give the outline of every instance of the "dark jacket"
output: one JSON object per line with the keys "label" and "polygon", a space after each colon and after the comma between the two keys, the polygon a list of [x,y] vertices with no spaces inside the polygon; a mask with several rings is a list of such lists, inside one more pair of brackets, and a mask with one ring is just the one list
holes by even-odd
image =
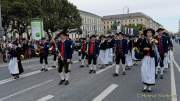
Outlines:
{"label": "dark jacket", "polygon": [[[125,54],[128,54],[128,41],[125,39],[121,39],[123,40],[116,40],[115,43],[115,53],[116,55],[120,55],[125,56]],[[121,51],[121,49],[122,49],[122,50]]]}
{"label": "dark jacket", "polygon": [[[94,52],[93,56],[97,57],[99,54],[99,43],[96,41],[95,40]],[[90,53],[90,43],[89,41],[87,47],[88,45],[88,56]]]}
{"label": "dark jacket", "polygon": [[[146,40],[148,39],[144,39],[142,42],[143,55],[146,56],[155,57],[155,51],[153,49],[153,44],[150,43]],[[148,51],[143,49],[145,48],[150,48],[150,50]]]}
{"label": "dark jacket", "polygon": [[[71,59],[72,57],[72,42],[69,40],[65,40],[64,45],[64,60]],[[60,41],[58,42],[57,43],[57,47],[59,51],[60,52],[61,52],[61,48],[62,42]]]}

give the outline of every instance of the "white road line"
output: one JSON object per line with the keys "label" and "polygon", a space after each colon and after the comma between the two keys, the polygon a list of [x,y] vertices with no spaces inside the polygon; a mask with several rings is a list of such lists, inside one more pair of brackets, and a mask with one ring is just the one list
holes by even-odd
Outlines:
{"label": "white road line", "polygon": [[[20,77],[24,77],[23,78],[37,74],[42,73],[40,72],[42,71],[39,70],[35,71],[21,75]],[[0,81],[0,85],[10,82],[15,81],[15,79],[13,78],[7,78],[9,79],[2,80]],[[48,70],[51,70],[55,68],[53,68],[48,68]]]}
{"label": "white road line", "polygon": [[174,59],[173,61],[174,65],[176,66],[179,72],[180,72],[180,67],[176,61]]}
{"label": "white road line", "polygon": [[[39,70],[37,70],[35,71],[21,75],[20,77],[24,78],[30,76],[41,73],[43,73]],[[0,85],[10,82],[15,81],[15,79],[13,78],[7,78],[9,79],[2,80],[0,81]],[[73,61],[73,64],[78,63],[78,61]],[[55,68],[48,68],[48,70],[57,69]]]}
{"label": "white road line", "polygon": [[93,101],[101,101],[107,96],[114,90],[119,86],[116,84],[112,84],[107,88],[102,92],[102,93],[92,100]]}
{"label": "white road line", "polygon": [[25,89],[12,94],[1,98],[0,97],[0,101],[3,101],[13,97],[21,94],[31,90],[35,88],[37,88],[44,85],[49,83],[53,81],[54,80],[48,80],[48,81],[35,85]]}
{"label": "white road line", "polygon": [[112,66],[109,66],[104,69],[102,69],[96,72],[96,74],[99,74],[113,67],[115,65],[110,65]]}
{"label": "white road line", "polygon": [[47,101],[55,97],[52,95],[48,95],[46,96],[41,98],[36,101]]}
{"label": "white road line", "polygon": [[170,65],[171,65],[171,101],[177,101],[177,97],[176,88],[175,78],[174,71],[174,66],[172,61]]}

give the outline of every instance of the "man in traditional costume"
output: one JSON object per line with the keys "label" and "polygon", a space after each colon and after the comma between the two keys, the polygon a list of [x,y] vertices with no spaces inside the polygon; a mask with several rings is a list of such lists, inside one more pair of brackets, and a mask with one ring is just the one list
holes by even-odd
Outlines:
{"label": "man in traditional costume", "polygon": [[116,56],[115,62],[116,60],[115,72],[113,76],[115,76],[113,77],[119,76],[119,71],[120,67],[122,67],[123,73],[121,74],[126,75],[125,64],[125,58],[128,53],[128,49],[127,45],[128,47],[127,39],[126,41],[123,37],[123,33],[121,31],[118,35],[117,33],[117,38],[115,44],[115,58]]}

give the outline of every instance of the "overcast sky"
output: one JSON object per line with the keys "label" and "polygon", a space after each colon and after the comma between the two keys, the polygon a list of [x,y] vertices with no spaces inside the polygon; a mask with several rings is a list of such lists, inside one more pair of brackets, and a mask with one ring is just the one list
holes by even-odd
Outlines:
{"label": "overcast sky", "polygon": [[71,2],[75,5],[76,5],[78,9],[86,11],[102,16],[107,15],[118,14],[122,14],[123,12],[123,8],[128,8],[130,9],[130,13],[135,12],[142,12],[151,17],[156,21],[163,25],[166,28],[170,31],[175,32],[179,31],[178,30],[178,24],[180,17],[180,0],[68,0]]}

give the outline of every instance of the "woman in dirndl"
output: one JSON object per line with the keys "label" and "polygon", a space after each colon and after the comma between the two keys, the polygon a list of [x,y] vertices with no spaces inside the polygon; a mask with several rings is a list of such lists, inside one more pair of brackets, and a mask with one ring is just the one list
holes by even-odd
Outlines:
{"label": "woman in dirndl", "polygon": [[18,79],[19,77],[19,72],[18,65],[17,56],[17,52],[16,48],[17,48],[16,44],[13,43],[9,45],[10,47],[9,53],[10,57],[10,60],[8,68],[10,73],[14,78],[14,79]]}
{"label": "woman in dirndl", "polygon": [[101,37],[100,35],[100,42],[99,46],[100,52],[98,58],[98,63],[101,67],[99,68],[101,69],[105,68],[105,65],[108,64],[108,60],[107,55],[109,54],[106,53],[107,47],[107,42],[105,38],[106,37],[102,35]]}
{"label": "woman in dirndl", "polygon": [[107,61],[109,65],[113,64],[113,50],[115,42],[112,38],[112,36],[108,36],[107,39],[107,47],[106,52],[107,56],[106,54],[108,60],[109,61]]}
{"label": "woman in dirndl", "polygon": [[148,29],[144,31],[144,33],[146,37],[143,41],[142,46],[143,51],[144,55],[142,62],[141,71],[141,73],[142,81],[144,85],[143,92],[150,92],[152,91],[151,88],[152,85],[155,85],[155,58],[154,60],[155,54],[154,49],[155,43],[156,43],[158,42],[154,39],[153,38],[154,33],[155,35],[155,31],[152,29]]}

